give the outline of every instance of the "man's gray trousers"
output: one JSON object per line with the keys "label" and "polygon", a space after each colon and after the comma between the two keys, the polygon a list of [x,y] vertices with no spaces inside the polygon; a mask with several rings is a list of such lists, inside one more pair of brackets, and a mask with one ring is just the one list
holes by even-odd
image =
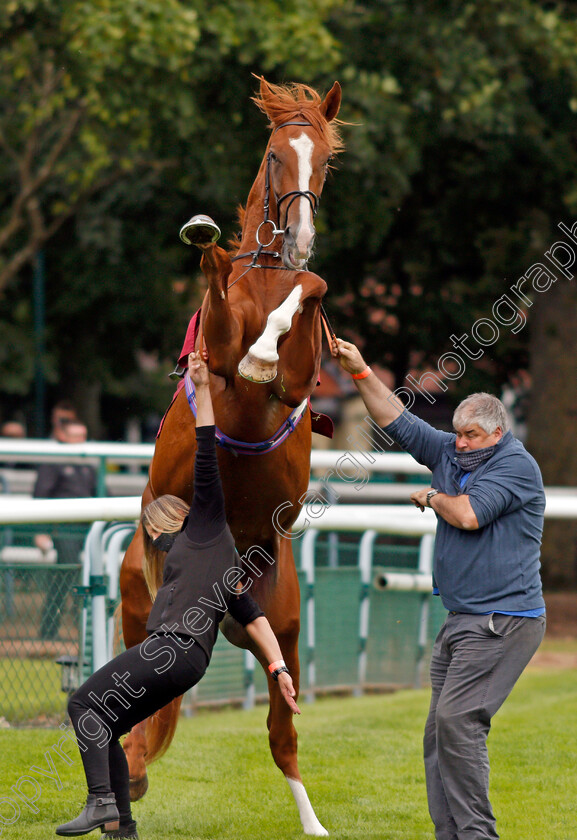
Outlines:
{"label": "man's gray trousers", "polygon": [[430,670],[432,689],[431,705],[425,729],[424,752],[429,811],[434,824],[436,840],[498,840],[494,817],[488,795],[489,785],[489,764],[486,742],[493,716],[503,703],[540,644],[545,631],[545,617],[530,618],[500,614],[479,615],[450,612],[437,637],[433,650]]}

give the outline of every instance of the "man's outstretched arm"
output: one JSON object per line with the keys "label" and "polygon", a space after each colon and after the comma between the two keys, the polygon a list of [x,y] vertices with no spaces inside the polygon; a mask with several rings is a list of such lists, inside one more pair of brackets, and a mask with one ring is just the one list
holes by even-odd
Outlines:
{"label": "man's outstretched arm", "polygon": [[[384,427],[395,421],[404,410],[404,406],[401,401],[373,372],[360,379],[354,379],[357,388],[371,416],[379,426]],[[344,370],[354,376],[359,374],[366,373],[370,370],[357,347],[352,343],[336,338],[333,342],[331,349],[332,356],[337,359]]]}

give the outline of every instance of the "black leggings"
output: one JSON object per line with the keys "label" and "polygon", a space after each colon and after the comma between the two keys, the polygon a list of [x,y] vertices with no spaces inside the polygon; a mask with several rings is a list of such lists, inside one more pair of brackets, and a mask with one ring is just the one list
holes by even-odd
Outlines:
{"label": "black leggings", "polygon": [[131,821],[128,764],[119,737],[193,686],[202,678],[208,665],[209,658],[203,649],[191,639],[181,636],[153,634],[141,644],[125,651],[94,673],[72,696],[68,705],[68,712],[76,733],[90,794],[104,795],[112,791],[115,795],[121,823],[125,825]]}

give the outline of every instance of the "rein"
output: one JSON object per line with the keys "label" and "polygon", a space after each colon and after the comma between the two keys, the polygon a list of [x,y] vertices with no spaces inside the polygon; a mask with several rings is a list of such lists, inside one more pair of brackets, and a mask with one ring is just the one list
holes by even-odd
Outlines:
{"label": "rein", "polygon": [[[240,441],[230,437],[216,427],[215,434],[217,444],[236,456],[240,454],[249,455],[265,454],[272,451],[282,444],[294,430],[304,415],[308,404],[308,398],[305,398],[291,413],[288,418],[284,421],[274,435],[262,442],[250,442]],[[187,371],[184,378],[185,388],[187,399],[192,412],[196,419],[196,395],[194,385]]]}

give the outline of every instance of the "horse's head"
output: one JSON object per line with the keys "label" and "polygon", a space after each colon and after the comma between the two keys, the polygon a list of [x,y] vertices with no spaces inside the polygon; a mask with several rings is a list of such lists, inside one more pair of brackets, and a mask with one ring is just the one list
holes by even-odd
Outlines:
{"label": "horse's head", "polygon": [[302,269],[311,255],[315,236],[314,220],[331,157],[342,147],[336,126],[333,122],[339,110],[341,99],[341,87],[336,81],[324,100],[312,89],[305,85],[281,86],[271,85],[261,78],[260,95],[254,100],[270,119],[272,131],[264,163],[265,171],[265,223],[259,235],[259,243],[271,244],[276,234],[283,234],[282,258],[285,266],[291,269]]}

